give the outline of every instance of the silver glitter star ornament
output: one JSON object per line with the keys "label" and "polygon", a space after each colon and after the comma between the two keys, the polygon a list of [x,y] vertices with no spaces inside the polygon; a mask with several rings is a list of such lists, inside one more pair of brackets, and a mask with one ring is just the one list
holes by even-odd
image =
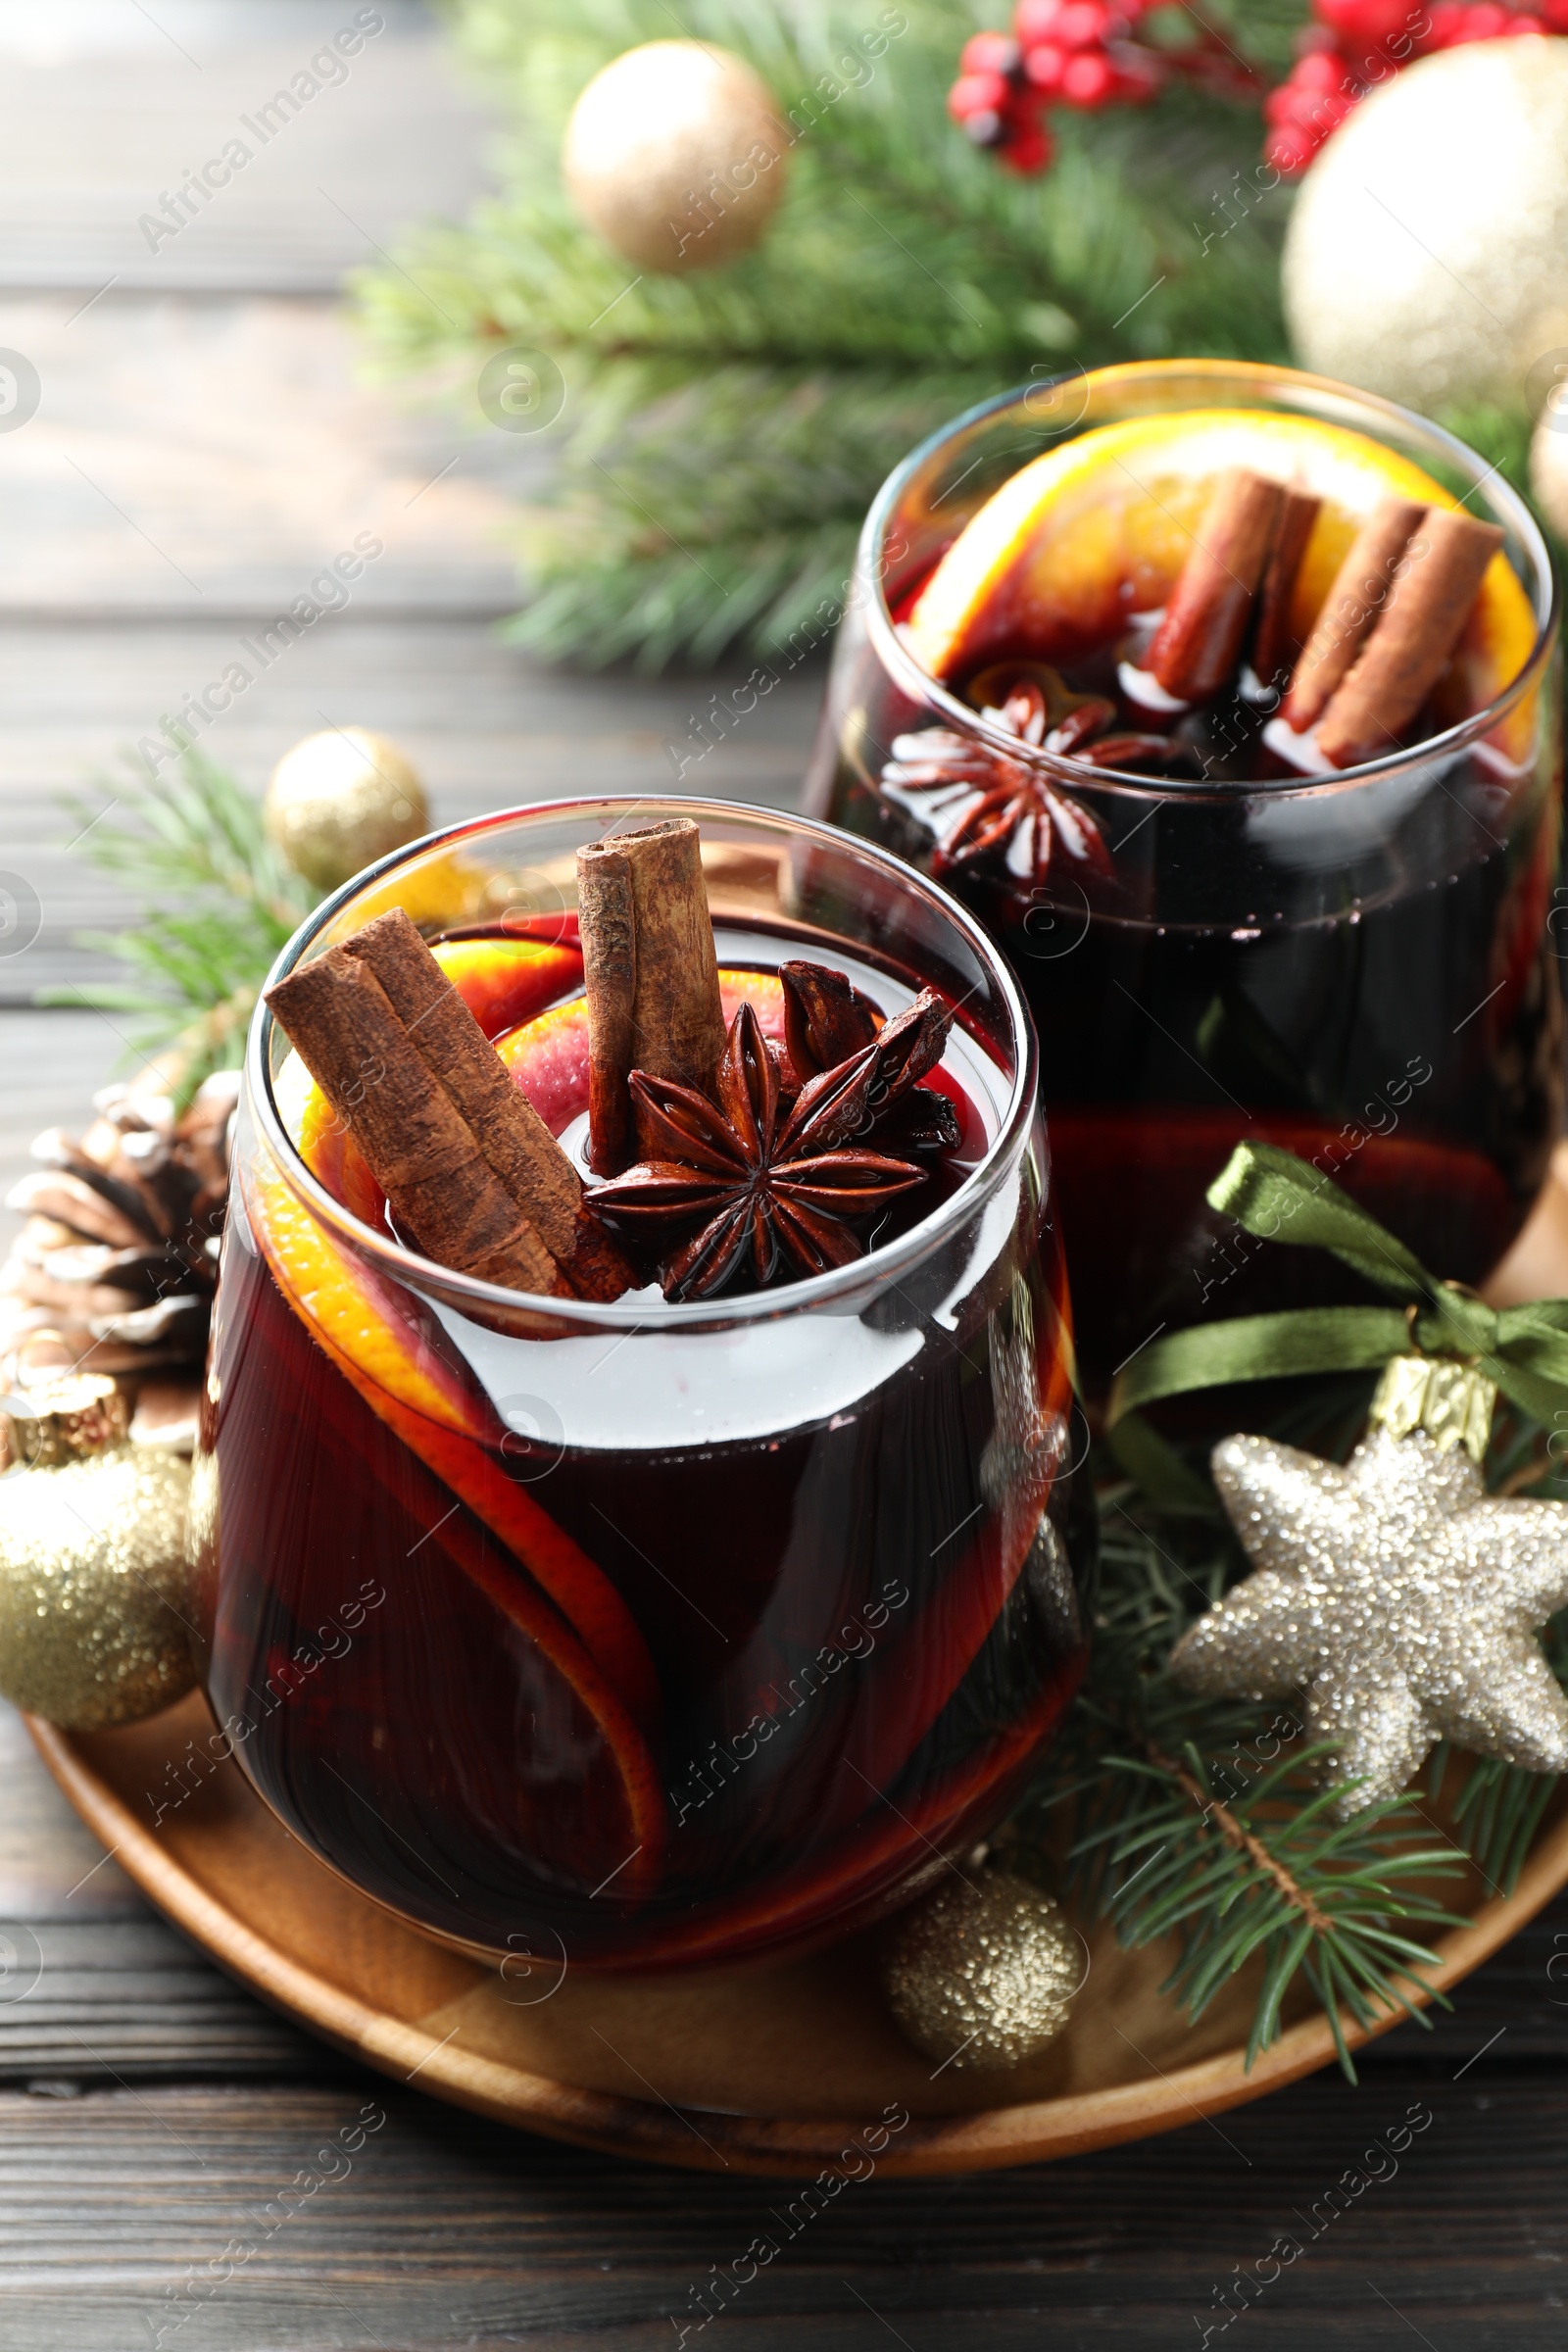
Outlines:
{"label": "silver glitter star ornament", "polygon": [[1495,1391],[1480,1373],[1458,1362],[1404,1355],[1386,1367],[1366,1434],[1345,1469],[1268,1439],[1235,1435],[1215,1447],[1210,1464],[1221,1498],[1256,1570],[1192,1628],[1173,1651],[1172,1674],[1199,1695],[1263,1697],[1303,1690],[1307,1736],[1333,1744],[1332,1776],[1360,1782],[1340,1806],[1346,1816],[1403,1790],[1438,1739],[1540,1772],[1568,1771],[1568,1703],[1535,1635],[1568,1600],[1568,1503],[1489,1498],[1480,1472]]}

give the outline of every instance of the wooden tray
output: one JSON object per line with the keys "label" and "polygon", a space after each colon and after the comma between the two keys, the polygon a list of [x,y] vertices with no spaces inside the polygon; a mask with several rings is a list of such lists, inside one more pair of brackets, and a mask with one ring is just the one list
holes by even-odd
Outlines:
{"label": "wooden tray", "polygon": [[[1037,2061],[1001,2076],[934,2068],[902,2040],[879,1996],[874,1934],[790,1965],[636,1980],[569,1973],[541,2000],[559,1971],[503,1977],[419,1936],[340,1880],[283,1829],[229,1761],[152,1830],[171,1765],[213,1727],[205,1702],[194,1695],[163,1716],[121,1732],[81,1737],[30,1720],[37,1748],[75,1809],[153,1902],[233,1975],[301,2024],[394,2078],[489,2116],[583,2145],[696,2169],[794,2176],[864,2166],[847,2142],[893,2108],[909,2116],[875,2159],[885,2175],[940,2175],[1048,2160],[1166,2131],[1261,2096],[1334,2060],[1329,2020],[1302,1998],[1279,2040],[1247,2073],[1243,2058],[1256,1982],[1244,1974],[1192,2028],[1157,1988],[1171,1966],[1167,1948],[1123,1953],[1103,1927],[1088,1936],[1090,1971],[1066,2031]],[[1501,1897],[1474,1873],[1436,1886],[1439,1900],[1473,1923],[1437,1942],[1436,1986],[1446,1990],[1490,1956],[1568,1883],[1568,1788],[1553,1800],[1513,1895]],[[1568,1143],[1562,1143],[1537,1212],[1486,1291],[1493,1304],[1568,1293]],[[1352,2048],[1367,2037],[1346,2022]]]}
{"label": "wooden tray", "polygon": [[[153,1902],[233,1975],[306,2027],[392,2077],[467,2108],[582,2145],[697,2169],[800,2176],[865,2164],[848,2142],[890,2110],[908,2114],[875,2161],[885,2175],[942,2174],[1043,2161],[1172,2129],[1263,2095],[1333,2059],[1327,2017],[1306,2007],[1248,2075],[1242,2062],[1253,1987],[1244,1979],[1192,2029],[1159,1990],[1169,1952],[1123,1953],[1104,1930],[1090,1935],[1090,1971],[1065,2033],[1037,2061],[1002,2076],[934,2069],[898,2034],[877,1991],[877,1936],[864,1936],[794,1964],[635,1980],[544,1969],[513,1980],[423,1938],[340,1880],[283,1830],[229,1760],[153,1832],[152,1815],[191,1739],[203,1743],[213,1720],[196,1694],[154,1721],[115,1733],[78,1737],[31,1720],[33,1740],[75,1809]],[[1560,1792],[1512,1897],[1491,1896],[1478,1877],[1442,1883],[1442,1900],[1474,1921],[1439,1943],[1438,1985],[1450,1987],[1511,1936],[1568,1881],[1568,1792]]]}

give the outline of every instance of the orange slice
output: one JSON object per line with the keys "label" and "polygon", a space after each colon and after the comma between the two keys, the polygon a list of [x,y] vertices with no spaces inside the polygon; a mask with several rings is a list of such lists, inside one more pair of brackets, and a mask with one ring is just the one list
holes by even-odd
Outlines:
{"label": "orange slice", "polygon": [[504,1432],[458,1363],[442,1350],[421,1302],[349,1257],[276,1177],[259,1182],[253,1206],[259,1240],[280,1289],[315,1338],[375,1412],[525,1567],[589,1650],[638,1721],[652,1726],[659,1719],[660,1693],[652,1658],[626,1603],[605,1573],[502,1468],[483,1441],[498,1443]]}
{"label": "orange slice", "polygon": [[582,957],[576,946],[553,946],[525,940],[487,939],[450,941],[437,944],[431,953],[477,1020],[486,1037],[493,1040],[540,1012],[581,982]]}
{"label": "orange slice", "polygon": [[660,1708],[653,1667],[640,1634],[608,1579],[461,1428],[473,1409],[457,1370],[434,1350],[414,1303],[336,1249],[281,1183],[273,1177],[258,1183],[248,1203],[258,1240],[283,1298],[343,1377],[421,1463],[532,1572],[531,1578],[496,1559],[463,1512],[452,1509],[430,1529],[435,1543],[538,1650],[598,1727],[616,1777],[634,1851],[619,1885],[628,1893],[644,1892],[656,1880],[668,1833],[662,1784],[646,1735]]}
{"label": "orange slice", "polygon": [[[1130,419],[1093,429],[1021,467],[973,516],[936,567],[909,615],[904,634],[914,659],[934,677],[963,676],[985,661],[1019,656],[1067,662],[1118,634],[1129,614],[1163,606],[1185,560],[1215,476],[1226,466],[1244,466],[1324,500],[1300,565],[1292,612],[1293,631],[1303,641],[1361,519],[1390,494],[1451,510],[1459,502],[1413,463],[1360,433],[1311,419],[1245,410],[1197,410]],[[1446,684],[1469,711],[1483,708],[1521,672],[1536,641],[1531,602],[1503,553],[1491,564]]]}

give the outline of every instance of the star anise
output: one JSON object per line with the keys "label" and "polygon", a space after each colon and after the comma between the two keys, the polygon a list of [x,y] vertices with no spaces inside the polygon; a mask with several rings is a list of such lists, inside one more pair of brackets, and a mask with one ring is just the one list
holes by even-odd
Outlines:
{"label": "star anise", "polygon": [[[660,1267],[661,1284],[669,1299],[711,1297],[748,1269],[759,1287],[786,1270],[809,1276],[852,1261],[866,1250],[855,1225],[925,1180],[927,1170],[865,1147],[860,1140],[896,1106],[928,1091],[915,1083],[941,1057],[953,1016],[930,989],[862,1046],[806,1079],[791,1106],[785,1099],[780,1066],[750,1004],[743,1003],[730,1027],[715,1080],[716,1104],[694,1090],[633,1069],[628,1082],[638,1133],[660,1152],[587,1193],[594,1211],[655,1240],[664,1231],[697,1226]],[[797,1010],[802,1049],[808,1051],[808,1013]]]}
{"label": "star anise", "polygon": [[[869,1001],[841,972],[809,961],[787,961],[778,968],[785,1001],[785,1034],[788,1061],[780,1081],[790,1102],[799,1083],[852,1057],[878,1039],[877,1014]],[[877,1101],[873,1111],[879,1142],[899,1153],[933,1154],[957,1148],[960,1122],[949,1096],[903,1078],[897,1089]],[[901,1038],[926,1034],[922,1025],[888,1025],[881,1059],[884,1083],[890,1083]]]}
{"label": "star anise", "polygon": [[875,1040],[878,1027],[875,1008],[842,972],[806,960],[789,960],[779,966],[785,1008],[785,1040],[790,1061],[801,1082],[854,1055]]}
{"label": "star anise", "polygon": [[[896,738],[881,782],[915,791],[970,787],[976,796],[934,851],[930,866],[938,877],[1000,850],[1005,856],[1021,839],[1031,884],[1046,881],[1055,842],[1073,858],[1108,877],[1114,868],[1096,819],[1042,769],[946,728],[933,727]],[[985,718],[1026,745],[1107,768],[1169,765],[1174,747],[1162,736],[1102,732],[1117,716],[1114,705],[1102,696],[1073,696],[1054,672],[1042,665],[1004,665],[975,679],[968,691]]]}

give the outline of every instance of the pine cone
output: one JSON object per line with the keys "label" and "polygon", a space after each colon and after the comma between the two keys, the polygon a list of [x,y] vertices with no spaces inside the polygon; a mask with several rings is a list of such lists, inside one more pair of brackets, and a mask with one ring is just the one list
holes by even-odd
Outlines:
{"label": "pine cone", "polygon": [[98,1119],[78,1141],[54,1128],[36,1138],[31,1152],[42,1167],[14,1185],[5,1204],[27,1212],[27,1221],[0,1271],[0,1383],[14,1391],[74,1369],[110,1375],[133,1401],[132,1437],[176,1446],[192,1441],[228,1185],[227,1138],[239,1083],[237,1071],[209,1078],[179,1117],[169,1095],[114,1085],[93,1098]]}

